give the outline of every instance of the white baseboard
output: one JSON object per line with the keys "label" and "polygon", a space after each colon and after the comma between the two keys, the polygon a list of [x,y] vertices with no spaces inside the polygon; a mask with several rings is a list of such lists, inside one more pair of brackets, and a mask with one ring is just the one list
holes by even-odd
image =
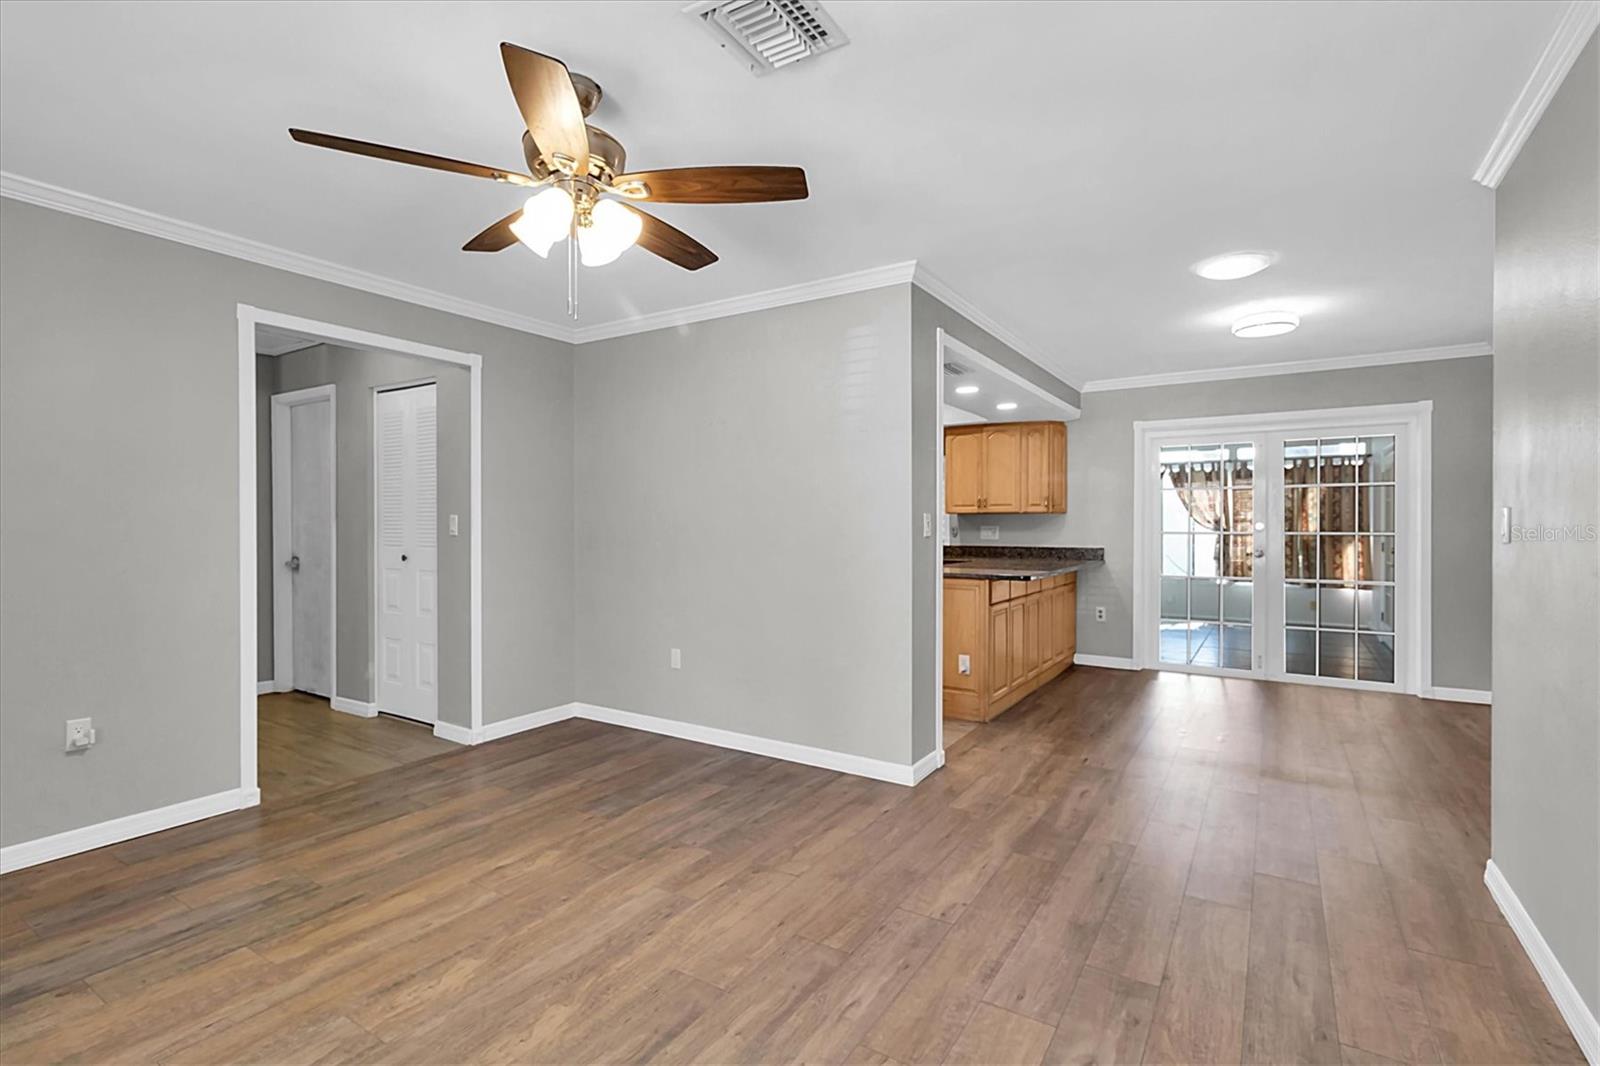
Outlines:
{"label": "white baseboard", "polygon": [[1419,694],[1422,698],[1437,700],[1481,704],[1486,705],[1492,703],[1492,692],[1484,690],[1454,688],[1433,686],[1422,690]]}
{"label": "white baseboard", "polygon": [[[596,721],[760,755],[907,786],[914,785],[920,778],[917,773],[918,767],[943,754],[936,752],[914,765],[896,763],[669,719],[580,703],[574,716]],[[936,767],[930,765],[923,775]]]}
{"label": "white baseboard", "polygon": [[1074,655],[1074,664],[1079,665],[1112,669],[1135,671],[1141,669],[1133,658],[1084,654],[1080,653]]}
{"label": "white baseboard", "polygon": [[555,707],[485,724],[477,731],[476,742],[486,742],[494,740],[569,719],[577,715],[578,706],[575,702]]}
{"label": "white baseboard", "polygon": [[229,790],[126,816],[37,839],[0,848],[0,875],[29,867],[258,804],[260,800],[259,789],[251,788]]}
{"label": "white baseboard", "polygon": [[372,718],[377,716],[378,710],[373,704],[344,697],[335,696],[330,699],[330,706],[336,711],[364,718]]}
{"label": "white baseboard", "polygon": [[479,743],[479,739],[470,728],[456,725],[441,721],[434,723],[433,730],[434,736],[455,743],[465,745],[472,745]]}
{"label": "white baseboard", "polygon": [[1490,859],[1486,865],[1484,882],[1550,993],[1579,1046],[1591,1066],[1600,1066],[1600,1023],[1589,1009],[1515,893],[1494,861]]}
{"label": "white baseboard", "polygon": [[584,703],[576,702],[486,724],[475,731],[441,722],[435,725],[435,735],[460,744],[484,743],[573,718],[580,718],[765,756],[908,786],[915,784],[944,764],[944,752],[935,751],[914,764],[901,764],[705,726]]}

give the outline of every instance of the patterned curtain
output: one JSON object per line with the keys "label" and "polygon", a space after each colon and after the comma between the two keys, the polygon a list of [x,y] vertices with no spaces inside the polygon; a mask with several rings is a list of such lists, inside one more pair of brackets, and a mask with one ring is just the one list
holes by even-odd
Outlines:
{"label": "patterned curtain", "polygon": [[[1219,533],[1252,534],[1253,509],[1250,503],[1252,491],[1247,488],[1229,492],[1222,463],[1181,464],[1168,468],[1168,475],[1181,502],[1199,527]],[[1218,536],[1214,553],[1217,574],[1224,577],[1251,577],[1253,540],[1246,536]],[[1236,475],[1235,484],[1245,481],[1244,477]]]}

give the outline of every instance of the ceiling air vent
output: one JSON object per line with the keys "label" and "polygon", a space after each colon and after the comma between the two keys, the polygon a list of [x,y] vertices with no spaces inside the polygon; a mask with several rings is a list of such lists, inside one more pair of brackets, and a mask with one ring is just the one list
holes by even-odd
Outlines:
{"label": "ceiling air vent", "polygon": [[758,77],[818,54],[844,46],[849,40],[820,4],[806,0],[702,0],[688,5],[684,10],[695,17],[735,59]]}
{"label": "ceiling air vent", "polygon": [[945,362],[943,365],[943,370],[946,375],[954,377],[967,375],[969,372],[963,365],[953,362]]}

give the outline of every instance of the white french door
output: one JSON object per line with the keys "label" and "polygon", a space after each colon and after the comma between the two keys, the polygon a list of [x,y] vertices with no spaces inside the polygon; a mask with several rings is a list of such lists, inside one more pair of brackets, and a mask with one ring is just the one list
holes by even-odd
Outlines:
{"label": "white french door", "polygon": [[375,510],[376,562],[375,703],[378,710],[425,722],[438,721],[437,420],[436,385],[427,384],[375,393]]}
{"label": "white french door", "polygon": [[1421,404],[1139,425],[1135,428],[1141,486],[1136,496],[1136,660],[1147,668],[1411,692],[1426,688],[1427,497],[1429,488],[1428,405]]}
{"label": "white french door", "polygon": [[1261,580],[1266,546],[1264,526],[1257,514],[1262,438],[1241,432],[1208,438],[1180,434],[1156,440],[1159,503],[1155,515],[1159,543],[1157,589],[1155,664],[1167,669],[1260,675],[1264,665],[1265,581]]}

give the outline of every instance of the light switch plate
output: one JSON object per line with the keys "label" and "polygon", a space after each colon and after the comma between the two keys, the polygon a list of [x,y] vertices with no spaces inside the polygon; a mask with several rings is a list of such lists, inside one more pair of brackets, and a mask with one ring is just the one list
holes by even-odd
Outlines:
{"label": "light switch plate", "polygon": [[922,513],[922,536],[925,538],[931,537],[933,533],[933,519],[931,513]]}
{"label": "light switch plate", "polygon": [[448,517],[448,531],[450,536],[459,536],[459,516],[456,514],[450,514]]}
{"label": "light switch plate", "polygon": [[681,669],[681,650],[677,648],[670,649],[670,669]]}

